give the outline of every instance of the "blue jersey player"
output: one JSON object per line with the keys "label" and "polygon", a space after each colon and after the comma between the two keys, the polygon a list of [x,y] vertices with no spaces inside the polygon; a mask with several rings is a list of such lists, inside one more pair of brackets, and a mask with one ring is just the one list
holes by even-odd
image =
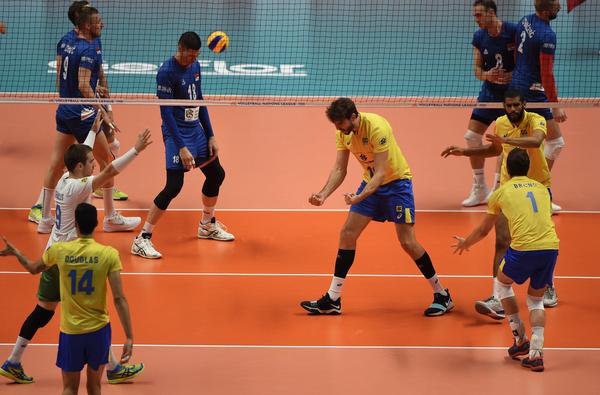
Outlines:
{"label": "blue jersey player", "polygon": [[[473,4],[472,14],[480,29],[474,33],[472,42],[474,57],[474,75],[483,82],[478,98],[478,102],[502,102],[514,67],[514,36],[516,28],[515,24],[500,20],[497,15],[497,6],[493,0],[476,0]],[[464,136],[468,147],[480,147],[483,143],[481,138],[491,123],[504,114],[503,109],[492,109],[476,108],[472,112],[467,131]],[[473,172],[473,183],[470,195],[462,203],[463,207],[471,207],[486,203],[490,191],[486,185],[484,177],[484,165],[485,159],[481,157],[471,157],[470,161]],[[499,173],[496,178],[499,180]]]}
{"label": "blue jersey player", "polygon": [[[64,98],[94,98],[96,88],[102,74],[102,53],[99,42],[103,25],[102,19],[97,9],[88,6],[81,7],[77,15],[77,34],[66,35],[58,46],[61,63],[59,71],[59,95]],[[59,106],[56,112],[57,132],[53,155],[44,182],[42,205],[42,216],[38,225],[38,233],[50,233],[54,222],[50,210],[54,189],[63,172],[62,158],[66,149],[76,141],[83,142],[92,126],[100,107],[75,104]],[[113,180],[105,185],[106,197],[104,201],[105,215],[103,229],[108,232],[130,230],[134,229],[141,221],[140,217],[126,218],[116,212],[112,200]],[[94,155],[103,170],[114,158],[111,152],[105,134],[99,134],[94,147]]]}
{"label": "blue jersey player", "polygon": [[[510,88],[518,89],[524,93],[526,101],[530,103],[543,102],[558,102],[558,95],[553,71],[554,57],[557,42],[555,33],[549,23],[556,18],[560,9],[560,4],[558,0],[535,0],[535,13],[524,17],[519,21],[516,36],[516,63]],[[546,159],[551,170],[554,162],[558,157],[565,144],[558,124],[567,120],[566,113],[560,108],[556,107],[551,110],[547,108],[541,109],[530,109],[529,111],[538,113],[546,118],[548,125],[548,132],[544,147]],[[561,207],[553,203],[553,212],[560,211]]]}
{"label": "blue jersey player", "polygon": [[[140,234],[134,239],[131,250],[132,254],[151,259],[156,259],[162,256],[154,247],[151,241],[153,229],[171,202],[179,193],[183,185],[185,172],[199,166],[206,178],[202,190],[203,212],[198,228],[197,238],[227,241],[234,240],[234,236],[226,231],[220,222],[216,221],[214,214],[220,187],[226,175],[217,156],[218,150],[207,109],[203,106],[161,106],[162,127],[166,164],[166,185],[156,197]],[[194,32],[185,32],[180,37],[176,54],[162,64],[157,74],[157,95],[159,99],[202,100],[201,81],[201,71],[197,59],[201,44],[199,36]]]}

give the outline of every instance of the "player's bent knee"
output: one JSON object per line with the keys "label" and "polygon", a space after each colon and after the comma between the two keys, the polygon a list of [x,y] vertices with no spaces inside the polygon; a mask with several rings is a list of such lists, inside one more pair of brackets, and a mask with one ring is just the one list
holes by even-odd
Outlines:
{"label": "player's bent knee", "polygon": [[547,159],[552,160],[556,160],[559,156],[562,150],[565,146],[564,138],[562,136],[555,139],[545,141],[544,146],[544,154]]}
{"label": "player's bent knee", "polygon": [[529,311],[536,310],[544,310],[543,298],[541,295],[540,297],[532,296],[528,294],[526,300],[526,301]]}
{"label": "player's bent knee", "polygon": [[220,188],[225,178],[225,171],[219,163],[218,166],[211,167],[205,171],[206,178],[202,188],[202,192],[205,196],[209,197],[213,197],[218,196]]}
{"label": "player's bent knee", "polygon": [[483,145],[483,136],[471,130],[469,130],[465,133],[464,137],[466,141],[467,147],[472,148],[479,147]]}
{"label": "player's bent knee", "polygon": [[494,280],[495,281],[498,292],[498,296],[500,300],[501,300],[515,296],[514,291],[511,285],[500,282],[496,277]]}

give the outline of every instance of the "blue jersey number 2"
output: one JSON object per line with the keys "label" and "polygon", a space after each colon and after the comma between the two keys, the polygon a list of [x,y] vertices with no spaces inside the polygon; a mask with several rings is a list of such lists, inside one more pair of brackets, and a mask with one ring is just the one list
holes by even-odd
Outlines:
{"label": "blue jersey number 2", "polygon": [[71,279],[71,292],[73,296],[77,293],[86,293],[87,295],[91,295],[95,289],[92,284],[93,276],[93,270],[86,270],[77,282],[77,270],[70,270],[68,275]]}
{"label": "blue jersey number 2", "polygon": [[534,196],[532,191],[529,191],[527,194],[527,196],[530,200],[533,208],[533,212],[536,213],[538,212],[538,208],[537,203]]}

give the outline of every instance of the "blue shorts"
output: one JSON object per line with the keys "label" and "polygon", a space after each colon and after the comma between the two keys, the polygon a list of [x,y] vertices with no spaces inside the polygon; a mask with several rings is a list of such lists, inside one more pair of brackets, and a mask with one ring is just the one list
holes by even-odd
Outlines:
{"label": "blue shorts", "polygon": [[108,359],[111,342],[111,328],[109,323],[100,329],[94,332],[83,334],[70,334],[60,333],[56,366],[67,372],[80,372],[86,364],[94,370],[98,370],[100,366],[108,363]]}
{"label": "blue shorts", "polygon": [[[201,126],[193,129],[186,130],[186,135],[182,137],[183,142],[193,156],[196,164],[200,164],[208,159],[208,142]],[[179,156],[179,149],[171,137],[164,138],[166,167],[167,170],[185,170]],[[165,135],[164,130],[162,135]]]}
{"label": "blue shorts", "polygon": [[552,286],[553,282],[553,275],[558,255],[558,250],[517,251],[509,247],[500,266],[500,270],[506,275],[518,284],[522,284],[528,279],[530,279],[530,286],[535,289],[542,289],[547,285]]}
{"label": "blue shorts", "polygon": [[[412,180],[408,179],[399,179],[380,186],[374,193],[359,203],[351,206],[350,211],[369,217],[376,221],[383,222],[388,221],[396,223],[406,223],[411,224],[415,222],[415,208],[412,184]],[[357,195],[363,190],[367,183],[363,180],[357,191]]]}
{"label": "blue shorts", "polygon": [[[476,108],[472,110],[471,119],[481,122],[488,126],[498,118],[506,114],[504,109],[496,109]],[[484,84],[481,89],[477,101],[480,102],[504,102],[504,90],[493,90],[489,88]]]}
{"label": "blue shorts", "polygon": [[75,118],[67,119],[59,116],[57,112],[56,117],[56,128],[58,132],[65,134],[69,134],[74,136],[78,143],[83,143],[92,127],[95,120],[96,116],[95,114],[84,120],[82,120],[79,118]]}

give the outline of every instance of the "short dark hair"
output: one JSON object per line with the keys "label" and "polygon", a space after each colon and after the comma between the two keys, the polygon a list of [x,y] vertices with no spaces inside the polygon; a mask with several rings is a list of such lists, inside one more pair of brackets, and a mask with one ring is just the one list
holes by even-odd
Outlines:
{"label": "short dark hair", "polygon": [[340,121],[351,118],[352,114],[358,115],[358,111],[354,102],[349,98],[342,97],[335,100],[331,104],[326,110],[326,114],[328,118],[331,122],[335,122]]}
{"label": "short dark hair", "polygon": [[68,18],[74,26],[78,26],[78,22],[80,15],[80,11],[82,8],[90,5],[90,2],[86,0],[78,0],[73,2],[70,6],[68,10]]}
{"label": "short dark hair", "polygon": [[77,13],[76,11],[77,16],[76,19],[78,28],[83,28],[84,24],[86,23],[90,23],[92,16],[99,13],[99,11],[95,8],[90,6],[86,6],[84,7],[80,7],[78,11]]}
{"label": "short dark hair", "polygon": [[81,235],[91,235],[98,224],[97,211],[96,207],[88,203],[81,203],[76,206],[75,212],[75,218],[79,231]]}
{"label": "short dark hair", "polygon": [[68,171],[73,171],[78,163],[86,164],[88,153],[93,150],[88,146],[83,144],[73,144],[65,151],[64,158],[64,163]]}
{"label": "short dark hair", "polygon": [[554,1],[555,0],[535,0],[535,10],[538,12],[549,11]]}
{"label": "short dark hair", "polygon": [[507,170],[510,177],[526,176],[529,170],[530,164],[530,160],[527,151],[523,149],[518,148],[514,148],[508,155],[507,160]]}
{"label": "short dark hair", "polygon": [[195,50],[199,50],[201,47],[201,40],[197,33],[189,31],[182,34],[179,39],[178,44],[179,45],[187,49]]}
{"label": "short dark hair", "polygon": [[473,4],[473,7],[480,5],[487,11],[491,8],[494,12],[494,14],[497,14],[497,7],[496,3],[492,0],[475,0]]}
{"label": "short dark hair", "polygon": [[518,98],[523,102],[525,101],[523,93],[519,90],[515,89],[510,89],[506,90],[504,94],[504,99],[509,98]]}

